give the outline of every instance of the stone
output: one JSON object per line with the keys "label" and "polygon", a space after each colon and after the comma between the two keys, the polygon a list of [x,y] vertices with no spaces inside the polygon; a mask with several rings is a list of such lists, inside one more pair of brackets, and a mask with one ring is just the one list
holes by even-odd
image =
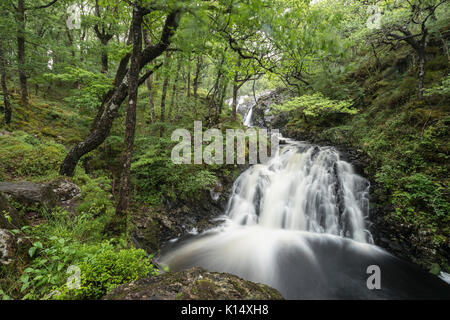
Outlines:
{"label": "stone", "polygon": [[42,184],[30,182],[0,182],[0,192],[7,194],[13,198],[17,202],[21,204],[29,207],[43,205],[49,208],[55,207],[58,203],[58,198],[51,188],[49,186]]}
{"label": "stone", "polygon": [[6,194],[18,203],[27,207],[37,207],[44,206],[48,208],[53,208],[79,196],[81,192],[80,188],[75,184],[64,178],[60,178],[46,184],[27,182],[0,182],[0,192]]}
{"label": "stone", "polygon": [[74,199],[80,195],[81,195],[81,189],[74,183],[70,181],[65,178],[59,178],[47,184],[57,196],[59,201],[63,202]]}
{"label": "stone", "polygon": [[8,230],[4,229],[0,229],[0,264],[7,265],[11,264],[13,262],[16,255],[17,249],[17,242],[16,238],[13,233]]}
{"label": "stone", "polygon": [[276,290],[266,285],[250,282],[233,275],[224,273],[209,272],[199,268],[194,268],[189,270],[178,272],[170,272],[148,278],[141,279],[125,285],[120,286],[112,291],[103,298],[105,300],[283,300],[282,295]]}

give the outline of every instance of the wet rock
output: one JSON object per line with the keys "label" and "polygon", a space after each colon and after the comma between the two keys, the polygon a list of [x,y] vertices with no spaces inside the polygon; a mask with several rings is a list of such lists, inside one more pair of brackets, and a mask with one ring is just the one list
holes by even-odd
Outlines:
{"label": "wet rock", "polygon": [[212,220],[223,213],[222,208],[215,203],[208,195],[204,200],[191,203],[181,203],[153,208],[143,207],[138,210],[133,217],[130,236],[136,247],[146,250],[149,253],[157,252],[161,246],[170,240],[206,230],[215,226],[220,223]]}
{"label": "wet rock", "polygon": [[210,192],[211,198],[214,202],[218,202],[220,199],[220,197],[224,190],[223,189],[223,185],[219,182],[211,188]]}
{"label": "wet rock", "polygon": [[102,299],[106,300],[282,300],[283,298],[278,291],[268,286],[247,281],[233,275],[222,273],[207,272],[199,268],[194,268],[189,270],[180,272],[172,273],[171,272],[149,278],[139,280],[119,287],[115,289]]}
{"label": "wet rock", "polygon": [[284,116],[276,115],[272,115],[270,106],[274,104],[282,104],[292,95],[287,89],[283,88],[279,88],[272,91],[266,93],[260,96],[256,104],[253,108],[252,123],[256,126],[267,128],[271,127],[276,128],[273,124],[275,122],[280,123],[284,122],[282,118]]}
{"label": "wet rock", "polygon": [[[157,252],[160,248],[171,240],[196,234],[207,230],[219,225],[222,222],[215,219],[224,214],[231,192],[232,185],[234,180],[231,174],[229,177],[221,178],[219,183],[213,187],[215,194],[210,191],[206,191],[196,200],[187,201],[175,200],[166,200],[163,205],[156,207],[140,207],[134,214],[131,220],[130,231],[130,239],[136,247],[143,249],[150,254]],[[244,171],[248,166],[242,166],[239,170]]]}

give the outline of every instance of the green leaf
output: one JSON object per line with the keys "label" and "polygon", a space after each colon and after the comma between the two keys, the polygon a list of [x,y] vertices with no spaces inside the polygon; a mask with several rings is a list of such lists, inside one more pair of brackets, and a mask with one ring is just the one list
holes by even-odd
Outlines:
{"label": "green leaf", "polygon": [[32,257],[33,257],[35,253],[37,248],[35,247],[31,247],[28,252],[31,258]]}

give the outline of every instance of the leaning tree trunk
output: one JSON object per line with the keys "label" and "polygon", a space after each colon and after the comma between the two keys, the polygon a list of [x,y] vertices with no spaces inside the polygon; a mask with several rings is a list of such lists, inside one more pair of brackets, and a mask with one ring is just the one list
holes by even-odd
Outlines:
{"label": "leaning tree trunk", "polygon": [[12,113],[11,106],[9,98],[9,95],[6,82],[6,65],[3,50],[1,34],[0,35],[0,57],[1,79],[1,83],[4,101],[4,105],[5,109],[4,111],[4,115],[5,125],[9,125],[11,121],[11,117]]}
{"label": "leaning tree trunk", "polygon": [[[101,145],[109,134],[114,120],[118,115],[118,110],[128,94],[128,70],[127,68],[130,57],[128,53],[121,61],[117,72],[115,82],[115,87],[106,95],[111,97],[105,100],[104,105],[104,111],[101,116],[96,125],[85,140],[75,146],[67,155],[60,167],[60,175],[73,176],[77,163],[82,156],[94,150]],[[167,50],[170,44],[171,39],[178,26],[181,13],[179,10],[175,10],[167,16],[161,38],[160,42],[153,46],[148,46],[142,51],[141,60],[139,67],[141,71],[148,63],[153,61]],[[148,72],[139,79],[139,85],[145,82],[152,72]]]}
{"label": "leaning tree trunk", "polygon": [[116,216],[126,216],[130,203],[130,191],[131,185],[130,181],[131,173],[131,164],[132,160],[135,136],[136,118],[136,110],[138,95],[140,64],[140,56],[142,45],[142,26],[143,16],[136,8],[133,13],[132,36],[133,34],[133,49],[130,68],[128,75],[128,100],[126,120],[126,128],[124,142],[125,148],[122,165],[122,177],[118,203],[116,209]]}
{"label": "leaning tree trunk", "polygon": [[25,0],[18,0],[17,15],[18,28],[17,33],[17,40],[18,52],[17,56],[18,60],[18,67],[19,79],[21,91],[21,102],[24,106],[28,104],[28,94],[27,79],[25,67],[25,28],[26,24],[25,11]]}

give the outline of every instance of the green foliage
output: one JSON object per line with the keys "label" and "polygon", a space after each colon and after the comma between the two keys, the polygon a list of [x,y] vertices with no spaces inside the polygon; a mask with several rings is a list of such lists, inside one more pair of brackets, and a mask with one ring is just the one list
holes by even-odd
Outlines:
{"label": "green foliage", "polygon": [[450,74],[443,78],[442,79],[441,83],[430,88],[424,90],[424,96],[440,95],[445,96],[450,96]]}
{"label": "green foliage", "polygon": [[67,67],[64,73],[54,74],[48,73],[43,76],[49,81],[60,81],[73,87],[69,96],[65,100],[69,105],[80,110],[81,114],[89,111],[96,110],[100,104],[103,96],[112,87],[111,82],[104,74],[95,73],[79,68]]}
{"label": "green foliage", "polygon": [[36,179],[56,175],[59,166],[65,155],[65,149],[62,145],[49,141],[43,141],[29,134],[20,131],[16,131],[10,135],[0,135],[0,153],[2,157],[0,164],[0,177],[11,179],[16,179],[25,176],[32,176]]}
{"label": "green foliage", "polygon": [[110,179],[103,176],[100,176],[96,178],[92,178],[88,175],[79,171],[75,173],[74,182],[81,186],[81,192],[82,190],[81,198],[83,202],[78,206],[77,211],[78,214],[88,214],[95,218],[100,217],[111,216],[114,211],[111,194],[112,188]]}
{"label": "green foliage", "polygon": [[358,110],[352,108],[352,101],[341,101],[331,100],[325,97],[320,93],[316,93],[311,95],[303,95],[299,97],[296,97],[288,101],[281,105],[275,105],[271,107],[279,112],[294,111],[299,111],[306,116],[316,117],[325,115],[333,113],[348,114],[357,114]]}
{"label": "green foliage", "polygon": [[[45,244],[39,241],[35,241],[29,250],[29,254],[33,259],[20,278],[21,292],[25,293],[23,299],[39,299],[46,298],[69,299],[98,299],[117,286],[155,273],[154,267],[150,264],[149,259],[144,251],[135,249],[125,249],[123,245],[115,246],[109,241],[91,244],[85,244],[56,236],[52,236],[47,239]],[[70,266],[75,266],[81,269],[81,288],[71,291],[66,284],[68,279],[71,275],[67,272]]]}
{"label": "green foliage", "polygon": [[160,202],[164,196],[173,200],[178,199],[186,200],[189,199],[197,199],[217,181],[215,174],[208,168],[202,166],[182,165],[177,165],[172,162],[171,157],[171,151],[175,144],[171,141],[167,139],[152,139],[152,142],[144,152],[138,156],[138,160],[132,164],[132,173],[136,180],[136,185],[138,192],[139,200],[155,204]]}
{"label": "green foliage", "polygon": [[143,250],[131,249],[127,249],[117,250],[112,246],[107,243],[101,246],[97,252],[80,263],[79,267],[81,272],[80,288],[71,290],[66,284],[55,290],[61,293],[55,295],[55,299],[87,300],[100,299],[109,292],[120,285],[131,282],[140,278],[158,274],[158,272],[151,264],[148,256]]}

